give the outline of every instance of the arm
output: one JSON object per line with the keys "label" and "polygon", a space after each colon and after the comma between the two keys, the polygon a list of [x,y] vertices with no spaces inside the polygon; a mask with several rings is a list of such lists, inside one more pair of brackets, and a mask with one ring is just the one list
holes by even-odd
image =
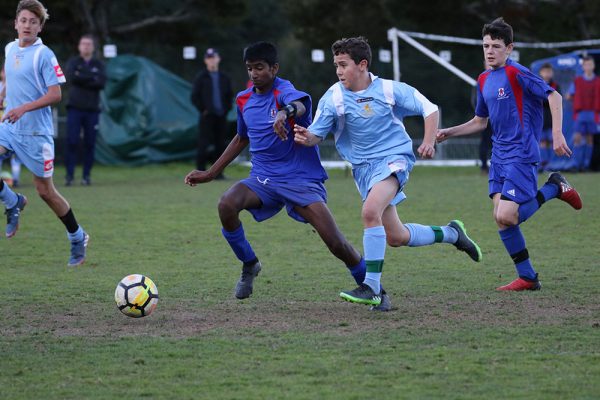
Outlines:
{"label": "arm", "polygon": [[488,118],[483,118],[478,116],[474,116],[474,118],[467,122],[463,124],[456,126],[448,128],[438,130],[436,139],[438,143],[440,143],[451,137],[467,135],[479,132],[484,130],[487,126],[488,122]]}
{"label": "arm", "polygon": [[439,121],[439,111],[436,111],[424,118],[424,136],[422,144],[419,147],[417,151],[421,158],[433,158],[435,154],[435,147],[437,129]]}
{"label": "arm", "polygon": [[562,121],[563,117],[562,106],[562,97],[557,91],[552,91],[548,97],[548,101],[552,119],[552,126],[553,148],[555,153],[559,156],[571,156],[572,152],[566,143],[566,141],[562,132]]}
{"label": "arm", "polygon": [[243,138],[236,134],[236,135],[221,155],[210,168],[208,171],[204,171],[194,170],[187,174],[184,180],[185,183],[190,186],[195,186],[198,184],[209,182],[215,179],[215,177],[222,173],[226,166],[230,164],[242,151],[247,146],[249,142],[248,138]]}
{"label": "arm", "polygon": [[295,112],[290,109],[286,109],[287,106],[279,110],[276,115],[275,121],[273,125],[275,132],[280,139],[286,141],[288,133],[285,126],[287,118],[300,117],[306,113],[306,109],[304,105],[300,100],[296,100],[287,105],[290,106],[295,107]]}
{"label": "arm", "polygon": [[62,97],[60,85],[54,85],[48,87],[48,92],[37,100],[24,104],[12,109],[3,116],[2,121],[3,123],[6,119],[11,123],[18,121],[24,113],[46,107],[56,103],[60,102]]}

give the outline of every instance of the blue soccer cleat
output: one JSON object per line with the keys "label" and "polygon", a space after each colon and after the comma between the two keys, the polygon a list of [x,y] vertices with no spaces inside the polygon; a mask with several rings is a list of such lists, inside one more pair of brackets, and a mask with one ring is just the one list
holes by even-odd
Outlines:
{"label": "blue soccer cleat", "polygon": [[7,216],[6,237],[11,238],[15,235],[18,229],[19,225],[19,220],[20,214],[27,204],[27,198],[23,195],[17,194],[18,199],[16,205],[10,209],[6,209],[5,214]]}
{"label": "blue soccer cleat", "polygon": [[81,265],[85,262],[86,256],[86,251],[89,241],[90,237],[84,230],[83,235],[83,239],[75,242],[71,242],[71,253],[68,265],[69,267],[73,267]]}

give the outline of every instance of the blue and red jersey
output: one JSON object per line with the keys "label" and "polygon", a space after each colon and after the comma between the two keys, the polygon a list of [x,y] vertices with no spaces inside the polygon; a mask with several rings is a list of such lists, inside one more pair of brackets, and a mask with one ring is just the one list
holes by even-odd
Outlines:
{"label": "blue and red jersey", "polygon": [[[318,181],[322,182],[327,179],[327,175],[321,164],[318,147],[306,147],[295,143],[293,137],[293,127],[296,123],[307,128],[312,123],[312,104],[310,96],[306,93],[296,89],[291,82],[277,77],[270,92],[258,94],[251,87],[237,94],[236,98],[237,112],[237,134],[242,138],[247,138],[249,142],[252,165],[250,176],[256,176],[262,179],[268,178],[273,181],[286,182]],[[273,125],[278,109],[294,101],[301,101],[306,108],[306,113],[295,119],[288,120],[286,127],[288,131],[288,140],[282,141],[274,131]]]}
{"label": "blue and red jersey", "polygon": [[487,70],[478,77],[478,95],[475,115],[489,119],[493,133],[492,162],[503,162],[510,161],[526,163],[535,163],[540,161],[539,142],[543,124],[543,102],[554,89],[525,67],[511,60],[507,60],[506,66],[500,68]]}

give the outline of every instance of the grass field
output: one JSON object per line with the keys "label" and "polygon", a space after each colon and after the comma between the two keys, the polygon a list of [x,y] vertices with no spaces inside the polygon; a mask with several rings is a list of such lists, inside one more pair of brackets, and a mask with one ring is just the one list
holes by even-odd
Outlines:
{"label": "grass field", "polygon": [[[339,261],[330,255],[310,226],[297,223],[283,214],[257,225],[246,212],[242,217],[248,236],[264,266],[251,298],[240,302],[231,295],[241,267],[221,236],[216,206],[220,194],[248,171],[240,167],[227,170],[228,180],[190,188],[182,183],[189,166],[175,164],[131,169],[96,167],[93,187],[59,187],[91,237],[87,264],[75,269],[66,268],[69,246],[63,227],[27,184],[21,191],[30,198],[17,237],[0,240],[0,399],[106,399],[129,398],[176,399],[520,399],[600,399],[600,233],[600,174],[568,175],[584,198],[584,209],[577,213],[561,201],[551,201],[523,227],[532,259],[544,286],[541,292],[497,293],[493,288],[514,279],[514,268],[499,239],[487,197],[487,180],[474,168],[416,168],[407,187],[408,200],[398,207],[402,221],[439,225],[459,217],[484,251],[483,263],[475,264],[451,245],[387,250],[383,281],[395,307],[390,313],[372,313],[368,308],[340,301],[338,292],[356,286]],[[161,297],[156,312],[148,318],[132,319],[119,313],[112,299],[117,282],[129,273],[147,274],[156,282]],[[330,206],[343,232],[359,249],[363,249],[359,198],[351,178],[335,170],[327,184]]]}

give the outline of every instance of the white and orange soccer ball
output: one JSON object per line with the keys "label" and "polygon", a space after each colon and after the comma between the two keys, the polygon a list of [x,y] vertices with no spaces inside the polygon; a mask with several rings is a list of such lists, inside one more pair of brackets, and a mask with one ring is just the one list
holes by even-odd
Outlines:
{"label": "white and orange soccer ball", "polygon": [[115,291],[115,299],[118,309],[124,314],[131,317],[138,318],[150,315],[156,307],[159,299],[157,287],[151,279],[143,275],[137,274],[133,274],[125,277],[118,284]]}

